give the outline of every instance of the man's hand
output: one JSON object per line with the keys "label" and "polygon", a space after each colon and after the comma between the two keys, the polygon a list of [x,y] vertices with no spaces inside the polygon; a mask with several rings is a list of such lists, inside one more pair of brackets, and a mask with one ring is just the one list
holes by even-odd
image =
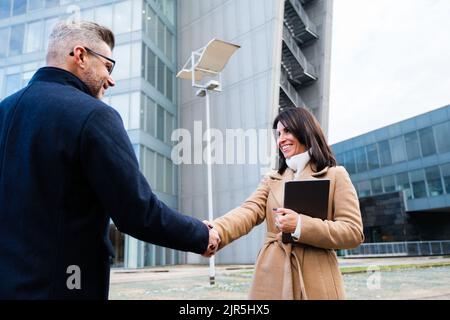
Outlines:
{"label": "man's hand", "polygon": [[282,208],[278,208],[275,210],[274,208],[275,218],[275,224],[278,229],[282,232],[287,233],[294,233],[297,225],[298,214],[294,211],[289,209]]}
{"label": "man's hand", "polygon": [[209,241],[207,249],[202,255],[203,256],[208,258],[214,255],[216,252],[219,246],[220,242],[220,237],[218,233],[210,222],[204,219],[203,223],[208,226],[209,230]]}

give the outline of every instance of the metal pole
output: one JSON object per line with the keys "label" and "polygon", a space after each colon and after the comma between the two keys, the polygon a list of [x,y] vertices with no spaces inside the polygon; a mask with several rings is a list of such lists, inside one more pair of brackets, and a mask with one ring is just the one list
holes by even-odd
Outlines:
{"label": "metal pole", "polygon": [[[207,185],[208,189],[208,217],[209,221],[213,221],[213,208],[212,185],[212,179],[211,148],[211,144],[210,121],[210,112],[209,93],[207,89],[205,89],[206,107],[206,123],[207,145],[207,177],[208,181]],[[210,285],[215,285],[215,263],[214,256],[209,258],[209,265]]]}

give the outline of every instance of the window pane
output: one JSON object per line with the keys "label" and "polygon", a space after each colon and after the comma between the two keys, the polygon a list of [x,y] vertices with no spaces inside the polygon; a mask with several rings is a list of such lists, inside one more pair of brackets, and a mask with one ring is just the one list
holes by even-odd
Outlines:
{"label": "window pane", "polygon": [[59,4],[59,0],[46,0],[45,3],[46,8],[49,8],[59,6],[60,2]]}
{"label": "window pane", "polygon": [[450,152],[450,122],[445,122],[445,123],[435,126],[436,141],[439,152],[439,153],[443,153]]}
{"label": "window pane", "polygon": [[7,56],[7,52],[9,40],[9,28],[2,28],[4,29],[0,29],[0,38],[5,45],[0,46],[0,58],[6,58]]}
{"label": "window pane", "polygon": [[147,47],[147,81],[154,87],[156,87],[155,82],[156,76],[156,57],[154,53]]}
{"label": "window pane", "polygon": [[166,164],[166,168],[165,166],[166,172],[166,177],[165,181],[166,181],[165,187],[166,185],[165,192],[172,195],[174,194],[173,189],[173,165],[171,161],[169,159],[165,158]]}
{"label": "window pane", "polygon": [[167,98],[171,101],[173,101],[173,74],[167,66],[166,69],[166,94]]}
{"label": "window pane", "polygon": [[426,187],[425,182],[424,171],[422,170],[418,170],[410,172],[411,182],[413,193],[414,199],[427,197]]}
{"label": "window pane", "polygon": [[112,25],[113,17],[112,10],[113,6],[109,5],[105,5],[107,6],[97,7],[95,10],[95,21],[99,24],[103,26],[105,26],[111,29],[112,29]]}
{"label": "window pane", "polygon": [[443,178],[444,182],[445,189],[447,194],[450,194],[450,164],[445,164],[447,165],[442,165],[441,168]]}
{"label": "window pane", "polygon": [[142,93],[140,93],[140,129],[144,131],[146,131],[145,124],[146,118],[145,120],[146,112],[146,96]]}
{"label": "window pane", "polygon": [[28,10],[35,10],[40,9],[44,7],[44,0],[27,0],[29,1]]}
{"label": "window pane", "polygon": [[90,9],[86,10],[82,10],[81,15],[81,19],[83,20],[90,21],[94,21],[95,19],[95,14],[94,9]]}
{"label": "window pane", "polygon": [[374,169],[379,168],[380,164],[379,163],[378,151],[376,143],[371,145],[367,146],[367,152],[369,168],[370,170]]}
{"label": "window pane", "polygon": [[42,45],[43,25],[42,21],[38,21],[38,22],[29,23],[27,26],[27,35],[25,47],[25,52],[28,53],[34,52],[40,50]]}
{"label": "window pane", "polygon": [[170,113],[166,112],[165,123],[165,130],[166,132],[165,137],[165,141],[167,144],[171,144],[171,136],[173,129],[173,120],[174,118]]}
{"label": "window pane", "polygon": [[367,171],[367,163],[365,151],[364,147],[362,147],[355,150],[356,165],[357,169],[358,172],[362,172]]}
{"label": "window pane", "polygon": [[360,197],[369,196],[371,195],[371,185],[370,181],[361,181],[363,182],[359,182],[358,185],[359,195]]}
{"label": "window pane", "polygon": [[24,86],[28,84],[28,83],[31,79],[35,72],[36,71],[31,71],[29,72],[24,72],[22,78],[22,82],[24,85]]}
{"label": "window pane", "polygon": [[420,147],[418,138],[417,133],[415,130],[414,132],[406,134],[405,137],[406,150],[407,154],[409,160],[413,160],[419,158],[420,156]]}
{"label": "window pane", "polygon": [[58,21],[58,19],[56,18],[50,18],[52,19],[47,19],[45,22],[44,41],[44,48],[47,49],[49,38],[50,35],[53,28]]}
{"label": "window pane", "polygon": [[155,137],[156,135],[156,104],[154,101],[147,97],[146,116],[146,132]]}
{"label": "window pane", "polygon": [[14,93],[20,89],[21,87],[21,75],[19,74],[14,74],[10,75],[7,75],[6,78],[6,96],[8,96]]}
{"label": "window pane", "polygon": [[403,140],[403,136],[401,136],[390,140],[390,147],[392,158],[392,162],[395,163],[406,161],[407,157],[406,156],[406,150],[405,145]]}
{"label": "window pane", "polygon": [[158,91],[159,91],[163,94],[164,94],[165,76],[165,66],[163,62],[159,58],[157,59],[158,63],[158,71],[157,80],[158,78],[157,87]]}
{"label": "window pane", "polygon": [[375,194],[379,194],[383,192],[382,187],[381,178],[371,179],[372,193]]}
{"label": "window pane", "polygon": [[340,153],[341,154],[336,154],[335,157],[336,157],[337,165],[343,165],[344,163],[344,154]]}
{"label": "window pane", "polygon": [[173,45],[174,37],[172,33],[167,29],[166,32],[166,49],[165,51],[168,58],[172,61],[173,59]]}
{"label": "window pane", "polygon": [[11,0],[3,0],[1,1],[0,2],[0,19],[7,18],[10,16],[11,4]]}
{"label": "window pane", "polygon": [[133,14],[132,23],[132,31],[134,31],[141,30],[143,25],[142,22],[142,15],[146,13],[143,12],[143,2],[140,0],[133,0],[132,7]]}
{"label": "window pane", "polygon": [[147,48],[145,44],[143,43],[142,42],[141,49],[142,50],[141,57],[142,58],[141,65],[141,77],[144,79],[146,79],[146,71],[147,67],[146,60],[146,52]]}
{"label": "window pane", "polygon": [[350,174],[356,173],[356,168],[354,155],[353,150],[352,150],[345,153],[345,164],[344,166]]}
{"label": "window pane", "polygon": [[140,75],[140,70],[143,64],[142,65],[141,54],[141,46],[142,46],[141,42],[136,42],[131,45],[132,54],[131,63],[131,77],[139,77]]}
{"label": "window pane", "polygon": [[435,166],[435,167],[426,168],[425,170],[428,187],[429,192],[431,197],[432,196],[437,196],[443,194],[443,188],[440,174],[439,167]]}
{"label": "window pane", "polygon": [[158,104],[157,109],[157,136],[156,136],[159,140],[164,141],[164,122],[165,124],[164,117],[164,109],[160,106]]}
{"label": "window pane", "polygon": [[13,16],[23,14],[26,12],[26,6],[27,0],[14,0],[13,11]]}
{"label": "window pane", "polygon": [[129,125],[129,95],[127,94],[123,94],[119,95],[116,95],[111,97],[111,106],[118,111],[121,117],[124,124],[125,129],[128,130],[129,128],[128,123]]}
{"label": "window pane", "polygon": [[131,2],[129,1],[124,1],[114,5],[114,30],[115,34],[117,34],[126,33],[131,31],[131,16],[132,18],[131,11]]}
{"label": "window pane", "polygon": [[387,176],[383,177],[384,192],[391,192],[395,191],[395,182],[394,175],[390,175],[392,176]]}
{"label": "window pane", "polygon": [[145,31],[146,33],[152,41],[152,42],[156,44],[157,43],[156,39],[157,21],[158,20],[156,15],[152,9],[151,8],[149,4],[147,4],[146,7],[144,18],[145,27]]}
{"label": "window pane", "polygon": [[159,191],[164,192],[164,180],[165,164],[164,157],[160,156],[162,155],[157,154],[156,172],[157,178],[156,185],[156,189]]}
{"label": "window pane", "polygon": [[145,147],[145,175],[151,187],[152,188],[156,188],[156,158],[155,160],[156,155],[155,152]]}
{"label": "window pane", "polygon": [[175,0],[155,0],[156,4],[158,5],[160,9],[172,24],[174,24],[175,8]]}
{"label": "window pane", "polygon": [[164,1],[165,5],[164,12],[166,16],[172,24],[175,24],[175,9],[176,5],[175,0],[168,0]]}
{"label": "window pane", "polygon": [[131,45],[128,44],[124,45],[116,46],[113,52],[113,58],[116,62],[116,64],[112,75],[115,80],[119,80],[126,79],[130,78],[130,46]]}
{"label": "window pane", "polygon": [[392,164],[392,162],[390,148],[388,141],[383,141],[378,143],[378,150],[379,148],[381,166],[387,166]]}
{"label": "window pane", "polygon": [[145,147],[143,145],[139,145],[139,155],[138,162],[139,160],[140,169],[143,173],[145,177],[145,167],[144,165],[145,161],[145,157],[144,153],[145,151]]}
{"label": "window pane", "polygon": [[23,47],[24,33],[25,27],[22,23],[21,25],[17,25],[12,27],[11,29],[10,46],[10,56],[14,56],[17,55],[22,54]]}
{"label": "window pane", "polygon": [[165,26],[161,20],[161,19],[158,18],[157,33],[158,33],[157,36],[158,41],[157,44],[158,48],[164,53],[165,47]]}
{"label": "window pane", "polygon": [[397,183],[396,186],[396,190],[400,191],[403,190],[405,191],[405,196],[406,194],[407,199],[412,199],[412,195],[411,188],[410,184],[409,179],[408,173],[404,172],[406,173],[401,173],[396,175],[396,179]]}
{"label": "window pane", "polygon": [[130,119],[129,128],[130,130],[135,129],[139,129],[140,121],[140,96],[139,92],[134,92],[132,93],[131,93],[130,114]]}
{"label": "window pane", "polygon": [[422,149],[422,153],[424,157],[431,155],[436,153],[435,143],[434,141],[432,127],[428,127],[430,128],[426,128],[419,131],[419,135]]}

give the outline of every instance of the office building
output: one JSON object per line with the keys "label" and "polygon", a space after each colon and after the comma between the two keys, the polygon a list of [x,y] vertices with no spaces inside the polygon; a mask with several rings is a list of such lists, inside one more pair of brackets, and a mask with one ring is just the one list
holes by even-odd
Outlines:
{"label": "office building", "polygon": [[366,243],[416,241],[450,240],[450,105],[449,105],[344,141],[332,146],[339,163],[345,166],[359,195],[366,239]]}

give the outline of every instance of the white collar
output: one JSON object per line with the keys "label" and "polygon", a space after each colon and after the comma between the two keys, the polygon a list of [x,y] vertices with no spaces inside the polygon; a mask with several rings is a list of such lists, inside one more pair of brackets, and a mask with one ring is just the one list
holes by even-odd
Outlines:
{"label": "white collar", "polygon": [[286,163],[290,169],[291,168],[295,173],[295,178],[297,178],[306,166],[307,164],[310,160],[309,150],[302,153],[295,155],[288,159],[286,159]]}

